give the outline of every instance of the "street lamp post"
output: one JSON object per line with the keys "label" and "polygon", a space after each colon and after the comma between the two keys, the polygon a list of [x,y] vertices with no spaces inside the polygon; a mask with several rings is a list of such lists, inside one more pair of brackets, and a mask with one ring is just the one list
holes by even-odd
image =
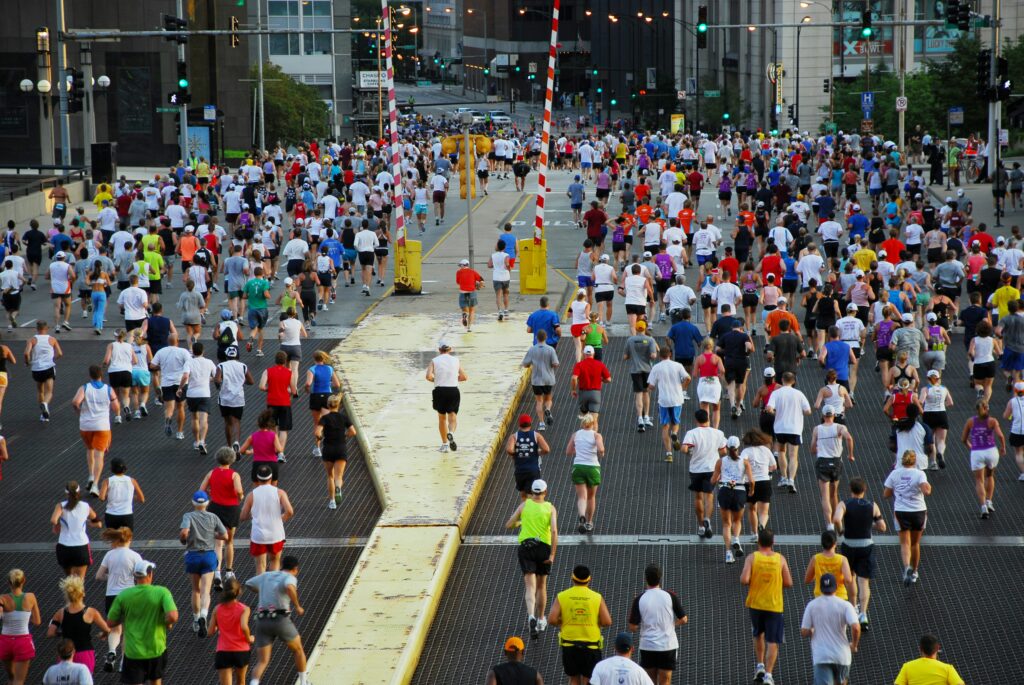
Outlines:
{"label": "street lamp post", "polygon": [[797,64],[795,90],[796,92],[794,118],[793,126],[799,129],[800,107],[800,70],[801,66],[800,53],[800,34],[803,24],[811,22],[811,16],[804,16],[801,20],[801,24],[797,26],[796,35],[797,39],[796,54],[796,60]]}
{"label": "street lamp post", "polygon": [[35,84],[29,79],[23,80],[20,85],[22,91],[28,93],[35,87],[39,94],[39,118],[41,157],[41,165],[53,165],[55,161],[55,145],[52,113],[51,88],[50,33],[47,27],[39,27],[36,32],[37,62],[37,80]]}
{"label": "street lamp post", "polygon": [[474,262],[474,248],[472,211],[473,207],[472,178],[473,170],[471,166],[472,161],[470,128],[473,123],[473,115],[469,112],[462,112],[461,121],[463,127],[464,143],[464,163],[466,191],[465,195],[467,204],[466,213],[468,259],[472,269]]}
{"label": "street lamp post", "polygon": [[[467,8],[465,12],[469,15],[474,15],[478,13],[482,15],[483,25],[483,39],[484,43],[483,52],[482,81],[482,89],[485,99],[489,94],[489,78],[487,72],[489,68],[489,49],[488,26],[488,16],[486,10],[478,10],[474,8]],[[463,50],[464,71],[465,73],[465,48]],[[465,34],[462,41],[465,46]]]}

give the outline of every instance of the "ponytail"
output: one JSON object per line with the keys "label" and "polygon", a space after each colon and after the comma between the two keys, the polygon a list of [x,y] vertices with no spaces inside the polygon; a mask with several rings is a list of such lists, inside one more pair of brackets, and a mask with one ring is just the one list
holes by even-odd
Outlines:
{"label": "ponytail", "polygon": [[77,505],[81,500],[81,494],[79,484],[75,481],[69,481],[66,485],[65,489],[67,496],[67,500],[64,506],[65,510],[69,511],[74,510]]}

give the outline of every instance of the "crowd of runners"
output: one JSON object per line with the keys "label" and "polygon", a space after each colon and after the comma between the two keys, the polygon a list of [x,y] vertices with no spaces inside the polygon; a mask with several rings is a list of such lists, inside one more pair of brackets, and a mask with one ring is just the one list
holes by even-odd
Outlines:
{"label": "crowd of runners", "polygon": [[[572,586],[547,607],[546,579],[556,559],[558,527],[541,472],[541,456],[555,448],[571,457],[577,510],[569,518],[580,535],[600,530],[597,502],[606,443],[631,438],[601,434],[602,387],[615,381],[602,359],[617,303],[623,305],[630,335],[625,344],[638,433],[659,427],[664,462],[686,455],[698,537],[722,534],[725,564],[740,561],[754,630],[755,680],[771,683],[782,631],[782,591],[794,582],[785,558],[773,550],[772,492],[815,486],[820,493],[823,550],[809,561],[804,577],[826,601],[808,604],[801,632],[811,637],[816,683],[844,683],[861,632],[869,628],[870,583],[876,568],[873,531],[898,530],[903,584],[918,584],[928,497],[964,467],[946,460],[949,429],[966,445],[977,499],[967,504],[984,520],[995,515],[994,473],[1009,441],[1024,481],[1024,243],[1018,229],[993,237],[962,189],[938,202],[892,143],[871,136],[649,135],[610,131],[553,138],[551,166],[570,177],[567,194],[582,239],[567,330],[545,300],[526,322],[535,344],[522,363],[531,369],[536,415],[524,415],[507,445],[522,503],[507,523],[518,530],[530,637],[559,626],[565,669],[572,682],[608,683],[634,649],[629,632],[615,638],[617,665],[602,666],[600,628],[612,622],[584,566],[572,570]],[[38,322],[20,357],[6,345],[0,349],[0,402],[18,363],[30,367],[43,423],[49,422],[55,382],[80,383],[73,402],[86,455],[86,477],[69,481],[51,516],[67,604],[54,615],[48,631],[61,637],[59,669],[94,668],[92,633],[106,637],[103,670],[121,670],[123,683],[159,682],[166,665],[166,632],[179,618],[167,588],[152,584],[155,566],[131,550],[135,503],[144,501],[144,484],[133,478],[113,427],[163,411],[152,432],[183,442],[187,425],[194,451],[215,460],[186,507],[179,531],[192,588],[192,628],[199,638],[217,634],[216,664],[222,683],[245,682],[251,642],[258,648],[250,683],[260,681],[276,638],[288,646],[304,681],[306,656],[292,618],[303,613],[296,588],[299,560],[284,554],[285,524],[295,511],[282,487],[295,399],[307,393],[317,456],[324,461],[329,510],[341,504],[350,422],[341,409],[341,380],[324,352],[304,361],[303,342],[336,299],[385,287],[395,213],[422,232],[442,225],[455,162],[442,154],[440,137],[428,133],[402,140],[402,178],[392,175],[385,141],[365,140],[269,150],[233,170],[193,159],[155,178],[100,185],[94,215],[73,212],[67,191],[57,188],[52,226],[9,224],[2,241],[0,286],[10,328],[17,327],[23,298],[48,290],[54,318]],[[688,620],[678,598],[660,589],[661,569],[652,566],[626,623],[639,632],[639,663],[650,677],[667,684],[675,663],[675,627]],[[14,569],[4,604],[1,657],[13,682],[22,683],[34,652],[29,625],[43,616],[22,572]],[[891,424],[892,471],[882,484],[842,476],[859,442],[845,425],[854,412]],[[443,340],[428,371],[442,452],[454,450],[462,366]],[[518,191],[538,158],[540,136],[496,134],[492,153],[474,164],[479,182],[513,174]],[[74,329],[75,296],[87,328],[113,339],[86,372],[55,372],[64,353],[59,339]],[[505,226],[488,260],[499,319],[509,314],[509,285],[517,254],[513,226]],[[456,272],[463,324],[471,332],[484,277],[467,262]],[[942,383],[952,331],[959,326],[971,369],[970,389]],[[552,406],[559,337],[572,338],[571,408]],[[250,552],[258,574],[241,584],[234,574],[234,534],[243,520],[252,521]],[[90,574],[89,526],[101,527],[112,548]],[[542,434],[555,420],[574,421],[580,424],[566,445],[548,445]],[[264,356],[267,328],[279,338],[273,364],[257,375],[244,360]],[[857,377],[878,372],[886,397],[857,398]],[[756,411],[757,427],[729,436],[724,403],[733,419]],[[953,398],[976,409],[966,425],[949,426]],[[96,580],[106,583],[103,611],[86,603],[86,590]],[[933,665],[924,660],[896,682],[916,685]],[[243,437],[240,418],[258,404],[258,430]],[[795,387],[796,375],[821,379],[813,399]],[[224,441],[208,435],[214,405],[223,419]],[[521,664],[523,640],[509,638],[510,663]],[[887,522],[873,498],[892,499],[895,517]],[[751,370],[750,358],[761,347],[770,365]],[[258,593],[253,610],[238,600],[245,588]],[[934,637],[920,642],[925,659],[938,653]],[[813,476],[798,478],[798,467],[810,457]],[[234,464],[251,457],[251,472],[244,478]]]}

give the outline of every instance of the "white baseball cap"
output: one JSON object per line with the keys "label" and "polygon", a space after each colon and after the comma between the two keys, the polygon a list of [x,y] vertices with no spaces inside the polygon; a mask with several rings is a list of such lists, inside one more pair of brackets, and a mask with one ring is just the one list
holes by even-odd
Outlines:
{"label": "white baseball cap", "polygon": [[594,347],[590,345],[586,345],[583,349],[583,354],[585,355],[589,355],[593,356],[595,353],[595,349]]}
{"label": "white baseball cap", "polygon": [[548,488],[546,481],[542,479],[535,479],[531,485],[531,493],[538,494],[546,492]]}

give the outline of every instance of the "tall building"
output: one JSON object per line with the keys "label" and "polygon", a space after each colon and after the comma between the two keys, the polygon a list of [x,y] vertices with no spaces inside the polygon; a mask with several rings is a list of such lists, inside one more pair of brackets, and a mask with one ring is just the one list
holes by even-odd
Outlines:
{"label": "tall building", "polygon": [[[178,82],[176,43],[159,38],[135,37],[117,41],[67,42],[64,46],[67,66],[92,74],[96,84],[83,110],[68,116],[73,165],[84,164],[88,155],[86,140],[118,142],[117,160],[120,165],[170,165],[179,159],[177,110],[166,101]],[[54,2],[5,2],[5,21],[0,24],[0,141],[7,163],[48,164],[60,161],[60,122],[58,102],[57,16]],[[190,139],[209,159],[222,160],[226,151],[249,148],[251,111],[244,79],[249,66],[245,48],[232,49],[229,37],[191,38],[187,45],[188,78],[192,101],[189,113]],[[162,14],[176,15],[175,0],[149,0],[143,3],[120,0],[78,0],[64,3],[66,29],[152,30],[162,27]],[[190,28],[227,28],[237,0],[197,0],[185,3]],[[204,105],[214,106],[215,120],[204,120]],[[48,29],[47,46],[37,40],[37,29]],[[49,93],[39,92],[40,81],[49,83]],[[94,134],[87,135],[92,120]]]}
{"label": "tall building", "polygon": [[[260,40],[250,40],[249,55],[252,64],[256,64],[260,57],[277,65],[296,80],[316,88],[332,113],[331,128],[334,136],[351,135],[353,106],[353,76],[350,35],[346,33],[328,34],[271,33]],[[253,26],[265,26],[271,29],[351,29],[351,0],[253,0],[247,3],[248,23]],[[267,141],[269,147],[274,141]]]}

